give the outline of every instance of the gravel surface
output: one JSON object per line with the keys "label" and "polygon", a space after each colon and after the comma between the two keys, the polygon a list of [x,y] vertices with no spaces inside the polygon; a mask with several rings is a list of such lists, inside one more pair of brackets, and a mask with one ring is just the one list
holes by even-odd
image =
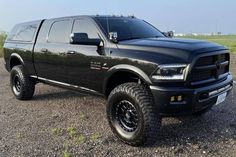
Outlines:
{"label": "gravel surface", "polygon": [[163,126],[156,146],[146,148],[142,147],[139,148],[126,145],[117,140],[112,134],[108,125],[105,112],[106,102],[104,99],[92,96],[88,96],[78,93],[41,84],[37,84],[34,98],[29,101],[19,101],[14,98],[9,86],[9,75],[3,67],[3,60],[0,58],[0,153],[0,157],[7,157],[52,156],[133,156],[226,156],[236,156],[236,91],[235,87],[226,102],[214,107],[208,113],[201,117],[165,118],[163,120]]}

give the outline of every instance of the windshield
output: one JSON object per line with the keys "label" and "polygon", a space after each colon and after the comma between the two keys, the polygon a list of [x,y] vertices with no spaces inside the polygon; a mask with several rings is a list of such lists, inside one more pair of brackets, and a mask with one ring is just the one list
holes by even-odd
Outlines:
{"label": "windshield", "polygon": [[[100,25],[108,37],[108,31],[111,32],[117,32],[118,37],[118,41],[134,39],[145,38],[164,37],[164,36],[161,32],[151,25],[144,21],[139,19],[133,18],[127,18],[107,17],[109,18],[103,17],[96,17],[97,20]],[[109,27],[109,28],[106,27],[110,26]]]}

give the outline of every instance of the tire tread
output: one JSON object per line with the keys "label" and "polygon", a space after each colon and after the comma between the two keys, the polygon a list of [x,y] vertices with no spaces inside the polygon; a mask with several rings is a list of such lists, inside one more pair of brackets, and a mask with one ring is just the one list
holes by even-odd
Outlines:
{"label": "tire tread", "polygon": [[22,100],[29,100],[33,97],[35,89],[35,82],[25,73],[23,65],[17,65],[19,66],[14,66],[11,71],[11,78],[10,83],[11,83],[11,87],[13,86],[12,79],[13,76],[12,76],[14,73],[18,73],[22,82],[22,85],[21,90],[19,95],[16,95],[13,90],[12,90],[17,99]]}
{"label": "tire tread", "polygon": [[130,83],[125,83],[120,85],[114,89],[113,89],[108,98],[108,102],[115,94],[120,93],[126,93],[135,98],[139,105],[142,111],[145,124],[144,127],[144,135],[139,137],[132,141],[127,141],[117,136],[120,140],[127,144],[135,146],[144,145],[153,145],[156,141],[159,134],[158,132],[159,132],[161,125],[161,118],[159,115],[158,108],[155,106],[151,91],[145,86],[145,85],[132,82],[128,82]]}

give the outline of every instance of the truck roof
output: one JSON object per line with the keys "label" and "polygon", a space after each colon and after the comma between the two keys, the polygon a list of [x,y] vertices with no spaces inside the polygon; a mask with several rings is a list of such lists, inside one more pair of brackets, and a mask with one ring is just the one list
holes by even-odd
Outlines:
{"label": "truck roof", "polygon": [[37,20],[24,22],[19,23],[14,26],[27,25],[35,24],[39,24],[44,20],[46,19],[44,19],[40,20]]}
{"label": "truck roof", "polygon": [[35,24],[39,23],[39,24],[44,20],[49,20],[60,19],[71,18],[75,18],[82,17],[95,19],[93,18],[137,18],[134,16],[125,16],[119,15],[121,16],[117,15],[76,15],[74,16],[69,16],[59,17],[44,19],[37,20],[31,21],[22,22],[15,25],[15,26],[24,25],[31,24]]}
{"label": "truck roof", "polygon": [[125,16],[119,15],[121,16],[115,15],[77,15],[73,16],[70,16],[60,17],[45,19],[48,20],[57,19],[72,18],[84,17],[87,18],[100,18],[98,17],[103,18],[135,18],[135,16]]}
{"label": "truck roof", "polygon": [[[71,19],[76,18],[80,18],[80,17],[93,19],[95,20],[97,18],[109,18],[107,19],[113,18],[111,19],[118,18],[136,18],[133,16],[125,16],[107,15],[79,15],[75,16],[69,16],[53,18],[37,20],[33,21],[24,22],[16,24],[11,31],[8,36],[7,41],[27,41],[29,42],[34,40],[35,38],[35,36],[39,29],[41,24],[46,20],[46,21],[49,20],[68,19],[71,18]],[[27,37],[29,38],[25,39],[21,39],[23,38],[17,35],[20,33],[24,33],[25,30],[29,30],[34,27],[34,29],[31,34],[32,35]],[[26,38],[26,35],[25,36]]]}

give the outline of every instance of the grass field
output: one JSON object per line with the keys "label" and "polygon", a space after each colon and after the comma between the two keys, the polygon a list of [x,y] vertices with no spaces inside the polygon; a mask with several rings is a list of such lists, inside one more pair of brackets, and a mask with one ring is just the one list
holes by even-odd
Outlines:
{"label": "grass field", "polygon": [[214,36],[185,36],[180,38],[188,38],[195,39],[206,40],[220,44],[225,46],[230,49],[230,51],[234,53],[235,55],[236,53],[236,35],[223,35],[217,36],[218,35]]}
{"label": "grass field", "polygon": [[5,40],[7,36],[6,33],[1,33],[0,36],[0,59],[3,55],[3,45]]}

